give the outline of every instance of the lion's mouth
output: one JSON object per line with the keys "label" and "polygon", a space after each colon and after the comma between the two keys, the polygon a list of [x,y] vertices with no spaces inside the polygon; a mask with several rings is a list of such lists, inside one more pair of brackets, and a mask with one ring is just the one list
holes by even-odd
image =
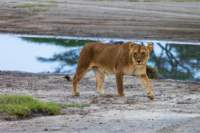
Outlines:
{"label": "lion's mouth", "polygon": [[135,65],[141,66],[142,65],[146,65],[143,63],[138,63]]}

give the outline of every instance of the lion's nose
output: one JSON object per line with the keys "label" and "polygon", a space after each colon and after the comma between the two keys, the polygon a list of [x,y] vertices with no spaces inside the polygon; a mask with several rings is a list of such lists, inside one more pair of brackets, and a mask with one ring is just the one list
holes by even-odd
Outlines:
{"label": "lion's nose", "polygon": [[141,63],[141,60],[137,60],[138,63]]}

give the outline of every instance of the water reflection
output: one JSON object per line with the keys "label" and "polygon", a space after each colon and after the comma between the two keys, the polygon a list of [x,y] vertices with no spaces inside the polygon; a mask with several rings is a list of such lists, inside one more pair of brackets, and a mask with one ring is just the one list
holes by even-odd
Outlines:
{"label": "water reflection", "polygon": [[58,63],[60,62],[45,63],[39,62],[36,57],[42,57],[40,56],[47,58],[52,56],[52,54],[60,53],[65,52],[67,48],[61,46],[51,45],[50,45],[46,43],[39,45],[36,44],[38,43],[28,43],[20,38],[12,35],[0,35],[0,70],[2,70],[7,71],[5,70],[14,71],[18,71],[33,72],[37,73],[38,72],[46,72],[50,71],[50,72],[54,71],[54,68],[61,64]]}
{"label": "water reflection", "polygon": [[[183,79],[200,79],[200,73],[198,72],[200,68],[200,56],[199,52],[200,50],[200,46],[194,45],[185,45],[164,43],[160,42],[162,43],[154,43],[154,49],[152,53],[149,61],[148,64],[156,68],[157,68],[159,74],[162,78]],[[63,72],[64,67],[67,66],[72,66],[71,70],[74,70],[75,68],[81,47],[86,43],[90,41],[88,40],[71,40],[57,39],[39,38],[41,39],[33,38],[27,38],[23,37],[22,39],[33,42],[38,43],[47,43],[55,45],[59,45],[67,47],[73,47],[73,49],[67,51],[62,53],[55,54],[51,57],[47,58],[43,57],[39,57],[38,60],[44,62],[60,62],[60,66],[54,71],[59,72]],[[112,41],[112,43],[117,43],[114,41]],[[139,42],[142,44],[145,42]]]}
{"label": "water reflection", "polygon": [[67,48],[66,51],[54,54],[50,57],[41,57],[43,56],[37,57],[38,61],[45,62],[43,63],[48,63],[59,62],[59,64],[55,69],[53,72],[58,73],[74,73],[76,67],[77,61],[78,60],[80,51],[83,46],[84,45],[89,42],[93,42],[95,41],[87,40],[81,40],[67,39],[45,38],[27,37],[21,37],[21,39],[25,40],[25,41],[38,44],[42,44],[46,43],[52,45],[63,46]]}
{"label": "water reflection", "polygon": [[[56,54],[55,53],[52,57],[48,58],[42,57],[38,57],[37,59],[42,62],[59,62],[60,64],[55,70],[54,72],[58,73],[65,72],[65,69],[67,72],[68,73],[74,73],[75,68],[77,63],[77,61],[79,57],[79,53],[81,48],[74,48],[76,49],[72,49],[62,53]],[[66,70],[65,67],[68,66],[68,69]]]}
{"label": "water reflection", "polygon": [[67,47],[78,47],[82,46],[87,43],[89,42],[93,42],[90,40],[82,40],[66,39],[50,38],[48,38],[44,37],[46,38],[39,37],[41,38],[35,37],[21,37],[22,40],[29,42],[33,42],[37,44],[44,44],[44,43],[46,44],[55,45]]}
{"label": "water reflection", "polygon": [[[157,69],[158,70],[160,75],[165,78],[182,79],[200,79],[200,71],[199,73],[200,67],[200,46],[195,45],[191,45],[169,44],[164,44],[158,43],[154,45],[154,47],[158,47],[152,52],[151,57],[149,62],[153,64]],[[157,48],[157,52],[156,50]]]}
{"label": "water reflection", "polygon": [[[164,78],[179,79],[196,80],[200,80],[200,46],[196,45],[184,45],[162,42],[154,41],[154,49],[149,60],[148,65],[152,66],[158,70],[159,77]],[[58,38],[24,37],[20,37],[20,38],[24,45],[29,46],[29,51],[26,47],[26,54],[29,53],[30,55],[35,51],[32,51],[34,45],[40,47],[47,47],[52,46],[63,50],[56,50],[56,52],[52,52],[46,56],[46,53],[41,53],[34,57],[38,63],[45,64],[50,66],[50,64],[54,64],[53,70],[48,68],[47,67],[45,71],[60,73],[64,72],[71,73],[75,72],[76,65],[79,55],[81,48],[88,42],[93,42],[90,40],[64,39]],[[29,64],[36,65],[33,67],[41,67],[39,65],[29,62]],[[116,41],[110,40],[112,41],[105,40],[111,43],[116,43]],[[143,44],[147,43],[144,41],[138,41],[139,43]],[[40,71],[33,71],[27,68],[31,72],[42,72]],[[19,54],[15,52],[13,53],[16,57]],[[24,61],[29,59],[27,58],[23,60]],[[14,69],[18,71],[18,68]],[[0,62],[2,62],[1,59],[0,57]],[[0,67],[1,71],[3,69]],[[19,44],[16,45],[19,47]]]}

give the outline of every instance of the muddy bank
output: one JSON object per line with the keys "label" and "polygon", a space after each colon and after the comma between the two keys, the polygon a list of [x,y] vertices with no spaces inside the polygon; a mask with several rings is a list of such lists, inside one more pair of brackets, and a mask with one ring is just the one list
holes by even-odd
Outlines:
{"label": "muddy bank", "polygon": [[44,132],[48,131],[61,132],[82,132],[86,133],[93,132],[99,132],[103,133],[110,132],[112,133],[117,132],[126,132],[128,133],[137,132],[189,132],[196,133],[200,131],[198,123],[200,122],[200,84],[196,82],[169,80],[153,80],[153,84],[155,95],[155,100],[151,101],[147,98],[144,89],[140,86],[139,82],[135,77],[127,76],[125,78],[125,97],[116,97],[116,91],[115,78],[112,76],[107,77],[105,81],[105,90],[107,95],[103,96],[98,95],[95,89],[95,78],[92,72],[88,73],[80,83],[80,97],[71,97],[71,82],[64,79],[64,75],[46,74],[37,74],[13,72],[4,72],[0,71],[0,94],[18,94],[31,95],[45,101],[52,101],[60,103],[72,103],[89,104],[90,106],[78,109],[74,108],[63,110],[64,114],[65,115],[48,117],[37,117],[32,119],[19,121],[8,121],[0,120],[0,133],[37,132]]}
{"label": "muddy bank", "polygon": [[149,39],[174,40],[185,41],[199,41],[200,29],[200,3],[196,2],[167,2],[169,3],[161,2],[156,3],[140,2],[134,2],[126,0],[124,1],[104,1],[96,0],[98,1],[88,0],[48,0],[44,1],[34,0],[0,0],[0,32],[11,33],[36,34],[71,36],[80,36],[103,37],[117,37],[126,38]]}

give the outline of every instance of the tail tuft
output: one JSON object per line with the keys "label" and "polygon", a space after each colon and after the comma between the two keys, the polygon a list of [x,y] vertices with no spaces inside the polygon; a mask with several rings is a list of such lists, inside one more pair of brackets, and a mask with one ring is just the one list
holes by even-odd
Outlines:
{"label": "tail tuft", "polygon": [[68,75],[64,76],[64,78],[68,81],[72,81],[71,77]]}

